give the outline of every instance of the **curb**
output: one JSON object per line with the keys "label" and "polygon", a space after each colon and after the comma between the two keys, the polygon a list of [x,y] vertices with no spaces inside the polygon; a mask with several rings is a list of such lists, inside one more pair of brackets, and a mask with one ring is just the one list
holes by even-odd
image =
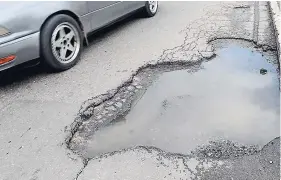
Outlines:
{"label": "curb", "polygon": [[281,35],[281,2],[279,1],[271,1],[269,2],[268,2],[270,13],[273,25],[276,40],[277,50],[278,57],[279,63],[279,74],[280,72],[280,65],[281,61],[280,57],[280,53]]}

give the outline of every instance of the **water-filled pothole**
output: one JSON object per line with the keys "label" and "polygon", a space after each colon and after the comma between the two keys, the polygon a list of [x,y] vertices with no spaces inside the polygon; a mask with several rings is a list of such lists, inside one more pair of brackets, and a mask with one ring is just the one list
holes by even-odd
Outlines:
{"label": "water-filled pothole", "polygon": [[[124,116],[118,119],[114,124],[106,126],[98,130],[87,142],[87,147],[83,153],[85,157],[92,157],[96,155],[117,150],[139,145],[154,146],[170,152],[187,154],[198,147],[212,140],[228,140],[241,143],[247,145],[255,145],[262,146],[275,137],[279,136],[280,123],[279,108],[279,86],[278,75],[275,64],[268,61],[276,61],[274,54],[263,54],[250,48],[241,47],[241,45],[230,45],[224,46],[219,42],[216,47],[220,47],[215,58],[210,61],[204,63],[199,71],[192,73],[187,70],[179,70],[162,73],[153,78],[146,90],[139,94],[137,99],[135,99],[130,111]],[[267,70],[261,74],[261,69]]]}

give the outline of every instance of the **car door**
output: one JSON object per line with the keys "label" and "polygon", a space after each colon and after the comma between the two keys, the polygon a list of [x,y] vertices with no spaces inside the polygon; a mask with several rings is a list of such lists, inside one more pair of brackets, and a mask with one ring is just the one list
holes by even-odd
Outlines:
{"label": "car door", "polygon": [[113,19],[114,19],[113,14],[114,8],[116,4],[120,3],[120,1],[87,1],[87,5],[89,10],[89,14],[91,23],[92,30],[95,30],[101,27],[109,22]]}
{"label": "car door", "polygon": [[145,5],[143,1],[108,1],[110,2],[102,1],[88,1],[88,6],[90,13],[91,18],[92,30],[95,30],[104,26],[127,14]]}
{"label": "car door", "polygon": [[94,12],[98,10],[102,9],[113,4],[117,4],[116,3],[121,1],[87,1],[87,7],[88,5],[89,12]]}

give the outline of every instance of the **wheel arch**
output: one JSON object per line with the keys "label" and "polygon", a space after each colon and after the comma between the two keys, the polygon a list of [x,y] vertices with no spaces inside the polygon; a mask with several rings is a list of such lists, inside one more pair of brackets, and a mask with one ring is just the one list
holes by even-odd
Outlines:
{"label": "wheel arch", "polygon": [[79,15],[77,15],[73,12],[69,10],[62,10],[55,12],[48,16],[42,24],[40,28],[40,32],[41,32],[44,26],[48,20],[55,16],[60,14],[64,14],[69,16],[73,18],[78,24],[81,29],[82,30],[84,39],[87,41],[87,38],[84,32],[84,28],[82,23],[78,16]]}

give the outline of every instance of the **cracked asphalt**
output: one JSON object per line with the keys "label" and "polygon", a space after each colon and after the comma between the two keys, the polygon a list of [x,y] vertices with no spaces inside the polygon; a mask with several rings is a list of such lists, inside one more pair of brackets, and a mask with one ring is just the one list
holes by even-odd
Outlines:
{"label": "cracked asphalt", "polygon": [[[280,98],[278,82],[274,80],[279,74],[276,53],[276,46],[266,2],[160,2],[159,12],[154,18],[148,19],[132,17],[92,37],[90,46],[86,47],[81,60],[74,68],[59,74],[48,74],[40,71],[37,67],[21,71],[21,75],[11,74],[8,81],[0,87],[1,107],[0,132],[0,179],[10,180],[19,179],[27,180],[44,179],[76,179],[80,180],[101,179],[259,179],[264,180],[279,179],[280,161],[280,120],[279,103],[275,100]],[[241,128],[255,128],[245,135],[251,140],[243,142],[243,137],[233,138],[236,142],[223,140],[189,146],[193,141],[180,141],[177,149],[177,142],[165,149],[165,143],[144,143],[138,140],[150,137],[141,135],[134,143],[102,149],[104,145],[98,143],[90,148],[86,143],[92,141],[96,134],[109,126],[117,126],[123,118],[130,115],[138,105],[160,75],[169,72],[185,71],[185,73],[194,74],[203,71],[203,65],[213,62],[219,54],[219,49],[226,47],[236,41],[240,45],[246,42],[246,48],[265,60],[266,64],[262,64],[268,71],[259,74],[266,89],[253,95],[264,95],[266,99],[260,99],[265,105],[260,112],[261,118],[258,123],[249,123]],[[169,100],[162,103],[162,107],[167,109],[171,103],[182,103],[181,100]],[[189,97],[178,96],[188,102],[198,102]],[[117,135],[108,131],[112,144]],[[255,117],[253,111],[241,117]],[[259,87],[259,82],[253,81],[253,87]],[[264,125],[262,120],[268,118],[269,123]],[[135,129],[146,127],[136,124]],[[102,147],[98,154],[95,147]],[[226,135],[232,137],[234,131]],[[230,92],[235,94],[236,92],[226,88]],[[253,74],[249,80],[255,79]],[[216,45],[219,40],[221,47]],[[182,105],[193,106],[191,103]],[[208,77],[216,74],[212,72]]]}

